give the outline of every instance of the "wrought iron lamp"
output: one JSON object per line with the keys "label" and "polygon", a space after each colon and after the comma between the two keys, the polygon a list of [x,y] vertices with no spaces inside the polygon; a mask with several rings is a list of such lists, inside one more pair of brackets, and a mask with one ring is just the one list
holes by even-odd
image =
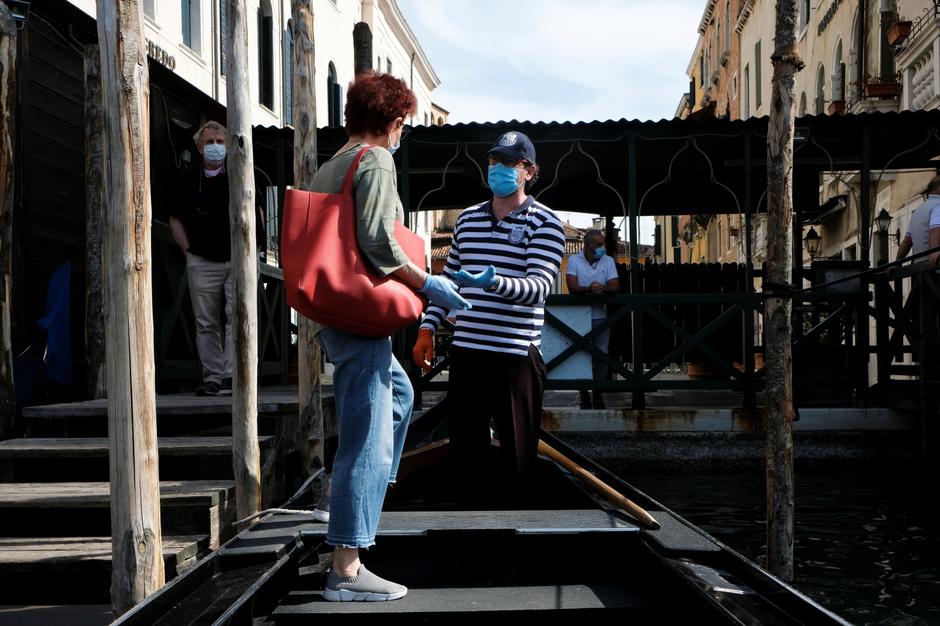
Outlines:
{"label": "wrought iron lamp", "polygon": [[821,241],[821,237],[812,226],[804,237],[804,244],[812,260],[815,259],[819,252]]}
{"label": "wrought iron lamp", "polygon": [[874,219],[876,230],[880,235],[888,237],[894,237],[898,246],[900,243],[900,229],[896,229],[896,232],[890,234],[889,229],[892,218],[885,208],[882,208],[878,215]]}

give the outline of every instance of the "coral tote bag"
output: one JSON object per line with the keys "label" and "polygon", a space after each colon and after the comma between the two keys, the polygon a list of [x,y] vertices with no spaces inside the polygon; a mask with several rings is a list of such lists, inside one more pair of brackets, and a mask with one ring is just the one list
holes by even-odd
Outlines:
{"label": "coral tote bag", "polygon": [[[362,335],[376,337],[388,336],[418,321],[425,301],[413,290],[392,277],[380,277],[359,250],[356,234],[356,210],[352,187],[353,177],[362,157],[372,146],[365,146],[355,157],[345,178],[342,191],[334,194],[290,190],[286,191],[281,240],[281,259],[288,304],[309,319],[327,326]],[[424,267],[424,240],[397,222],[394,236],[410,260],[420,267]]]}

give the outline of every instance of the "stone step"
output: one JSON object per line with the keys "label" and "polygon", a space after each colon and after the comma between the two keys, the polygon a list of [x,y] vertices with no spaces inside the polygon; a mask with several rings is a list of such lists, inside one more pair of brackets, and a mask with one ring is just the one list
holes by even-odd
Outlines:
{"label": "stone step", "polygon": [[[0,537],[65,537],[110,535],[110,496],[108,482],[74,483],[0,483]],[[235,496],[234,481],[161,481],[161,526],[164,534],[183,535],[208,535],[210,549],[214,549],[234,534]]]}
{"label": "stone step", "polygon": [[[109,444],[107,438],[22,438],[0,441],[0,482],[51,482],[106,481],[109,476],[108,454]],[[232,478],[232,437],[166,437],[158,440],[160,478],[164,480],[223,480]],[[262,436],[258,438],[263,462],[274,449],[274,436]]]}
{"label": "stone step", "polygon": [[[110,536],[90,536],[86,537],[0,537],[0,592],[7,600],[22,604],[109,603],[112,549]],[[209,537],[205,535],[188,536],[164,536],[162,541],[165,575],[167,582],[185,571],[209,550]]]}

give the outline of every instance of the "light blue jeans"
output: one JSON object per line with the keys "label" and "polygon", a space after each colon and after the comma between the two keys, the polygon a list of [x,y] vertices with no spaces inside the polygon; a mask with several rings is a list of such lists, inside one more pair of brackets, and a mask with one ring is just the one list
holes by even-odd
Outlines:
{"label": "light blue jeans", "polygon": [[317,336],[328,361],[334,365],[333,382],[338,434],[338,443],[331,480],[330,516],[326,542],[333,546],[363,548],[373,545],[388,484],[395,482],[413,403],[413,389],[405,372],[393,354],[390,338],[372,338],[326,327]]}

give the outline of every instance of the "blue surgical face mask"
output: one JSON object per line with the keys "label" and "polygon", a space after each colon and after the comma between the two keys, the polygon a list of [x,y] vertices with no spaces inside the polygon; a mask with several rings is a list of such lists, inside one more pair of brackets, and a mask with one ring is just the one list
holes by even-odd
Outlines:
{"label": "blue surgical face mask", "polygon": [[395,145],[389,146],[388,151],[392,154],[393,154],[399,149],[400,145],[400,138],[399,140]]}
{"label": "blue surgical face mask", "polygon": [[204,146],[203,151],[203,155],[205,160],[211,163],[220,163],[224,161],[226,156],[226,144],[220,144],[212,143]]}
{"label": "blue surgical face mask", "polygon": [[488,184],[496,197],[505,197],[513,194],[520,186],[518,179],[518,174],[519,170],[516,168],[511,168],[500,163],[497,163],[489,166],[488,173]]}
{"label": "blue surgical face mask", "polygon": [[599,259],[604,256],[604,255],[606,251],[605,247],[598,247],[593,249],[593,251],[595,258]]}

